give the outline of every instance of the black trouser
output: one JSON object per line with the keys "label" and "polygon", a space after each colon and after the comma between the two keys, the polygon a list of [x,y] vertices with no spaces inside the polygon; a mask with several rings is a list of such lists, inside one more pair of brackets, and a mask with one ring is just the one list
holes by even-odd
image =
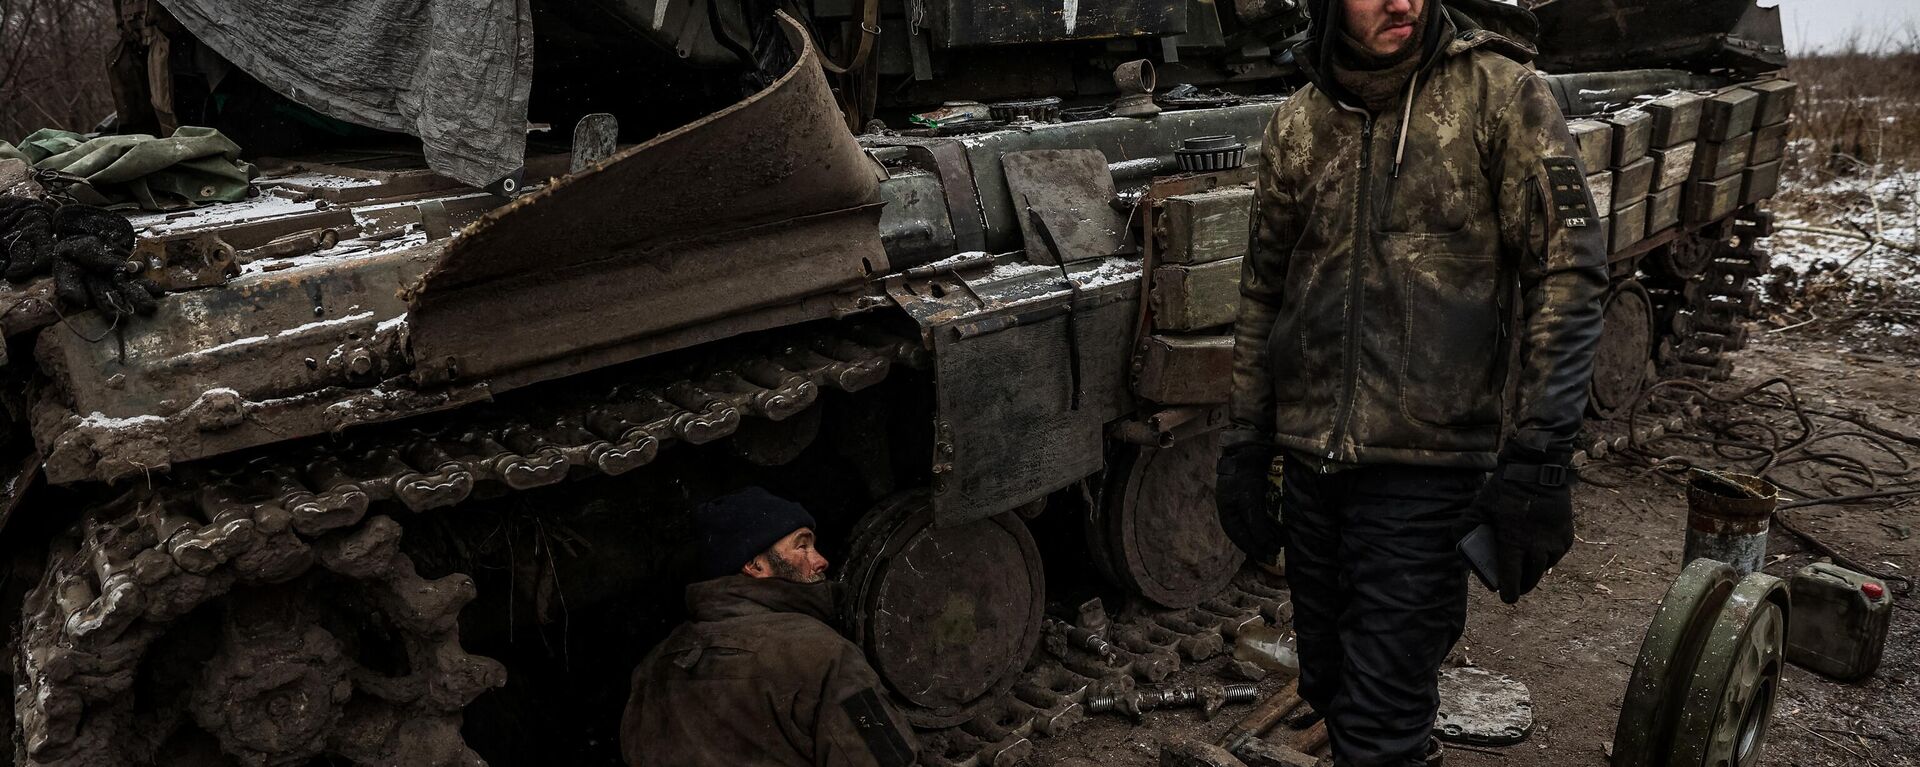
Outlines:
{"label": "black trouser", "polygon": [[1456,523],[1485,479],[1482,471],[1408,466],[1366,466],[1318,475],[1295,461],[1287,461],[1280,509],[1289,534],[1285,562],[1295,605],[1294,620],[1301,663],[1300,692],[1328,721],[1336,763],[1356,767],[1421,765],[1438,706],[1437,671],[1464,629],[1467,603],[1465,565],[1456,552]]}

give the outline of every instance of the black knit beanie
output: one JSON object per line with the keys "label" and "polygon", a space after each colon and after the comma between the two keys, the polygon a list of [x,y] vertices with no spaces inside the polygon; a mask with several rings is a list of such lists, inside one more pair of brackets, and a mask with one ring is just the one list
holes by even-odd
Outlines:
{"label": "black knit beanie", "polygon": [[815,527],[815,519],[799,504],[778,497],[759,487],[749,487],[709,501],[693,509],[693,520],[700,543],[702,580],[738,573],[745,564],[797,529]]}

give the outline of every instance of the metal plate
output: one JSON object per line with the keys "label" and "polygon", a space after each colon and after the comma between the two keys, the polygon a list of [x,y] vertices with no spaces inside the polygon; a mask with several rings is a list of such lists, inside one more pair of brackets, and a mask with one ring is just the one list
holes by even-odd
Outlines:
{"label": "metal plate", "polygon": [[1690,562],[1667,592],[1647,630],[1622,705],[1613,742],[1614,767],[1641,767],[1666,764],[1676,719],[1691,680],[1692,672],[1714,622],[1734,591],[1736,580],[1733,570],[1726,564],[1703,559]]}
{"label": "metal plate", "polygon": [[1118,254],[1131,247],[1127,216],[1110,205],[1116,191],[1105,155],[1091,148],[1012,152],[1001,159],[1030,261],[1040,264],[1059,264]]}
{"label": "metal plate", "polygon": [[416,381],[426,383],[512,375],[518,380],[547,380],[660,352],[650,341],[678,331],[701,329],[709,339],[769,327],[745,315],[778,308],[801,309],[790,321],[828,316],[836,309],[820,297],[858,287],[889,266],[876,223],[881,213],[873,164],[846,130],[813,44],[796,21],[777,15],[796,58],[795,66],[767,88],[714,114],[633,147],[489,213],[462,231],[410,293],[409,320]]}
{"label": "metal plate", "polygon": [[1789,606],[1786,588],[1780,579],[1754,572],[1741,580],[1719,615],[1697,662],[1679,718],[1670,763],[1674,765],[1705,765],[1709,767],[1755,767],[1760,761],[1776,700],[1784,660],[1785,628]]}
{"label": "metal plate", "polygon": [[1190,437],[1166,448],[1123,446],[1114,464],[1103,513],[1089,517],[1099,529],[1090,531],[1089,538],[1105,549],[1105,560],[1117,584],[1162,606],[1179,609],[1194,606],[1220,592],[1244,562],[1244,556],[1221,529],[1214,508],[1215,463],[1219,452],[1211,433]]}
{"label": "metal plate", "polygon": [[1598,418],[1611,418],[1630,406],[1643,390],[1652,354],[1652,308],[1650,299],[1638,282],[1628,281],[1617,286],[1609,297],[1605,309],[1602,334],[1595,353],[1593,376],[1590,387],[1590,408]]}
{"label": "metal plate", "polygon": [[[1083,291],[1071,318],[1066,313],[1069,295],[1062,293],[983,316],[975,315],[934,329],[938,451],[934,468],[934,499],[940,524],[955,525],[1009,511],[1069,485],[1101,469],[1104,425],[1125,412],[1127,377],[1114,373],[1127,370],[1131,352],[1131,331],[1137,316],[1133,284],[1114,283]],[[1077,355],[1080,374],[1078,408],[1075,401],[1074,361]]]}
{"label": "metal plate", "polygon": [[1434,727],[1434,735],[1444,741],[1461,743],[1499,746],[1517,743],[1525,739],[1533,727],[1534,717],[1529,690],[1525,684],[1506,675],[1474,667],[1449,667],[1441,671],[1439,681],[1440,704]]}
{"label": "metal plate", "polygon": [[923,728],[951,726],[967,720],[995,702],[1012,684],[1038,644],[1046,589],[1038,551],[1023,522],[1010,513],[953,527],[936,528],[926,492],[916,491],[889,499],[862,519],[844,578],[848,586],[848,624],[856,641],[862,645],[877,673],[904,704],[901,714]]}

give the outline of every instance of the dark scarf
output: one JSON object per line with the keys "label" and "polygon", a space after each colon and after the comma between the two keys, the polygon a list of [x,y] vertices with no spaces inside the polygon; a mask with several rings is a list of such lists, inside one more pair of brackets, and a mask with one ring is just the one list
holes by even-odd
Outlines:
{"label": "dark scarf", "polygon": [[1428,0],[1421,17],[1414,23],[1416,32],[1398,51],[1386,56],[1375,55],[1347,33],[1343,20],[1329,25],[1326,31],[1336,39],[1330,59],[1331,77],[1342,87],[1359,99],[1368,111],[1377,114],[1394,108],[1401,99],[1410,79],[1428,57],[1438,39],[1439,25],[1436,21],[1444,15],[1435,12],[1439,0]]}

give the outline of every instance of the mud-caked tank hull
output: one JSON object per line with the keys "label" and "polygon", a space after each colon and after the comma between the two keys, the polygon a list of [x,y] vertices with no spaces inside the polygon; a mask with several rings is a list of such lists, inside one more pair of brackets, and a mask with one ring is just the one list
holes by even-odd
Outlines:
{"label": "mud-caked tank hull", "polygon": [[[681,615],[678,590],[692,574],[686,509],[744,484],[765,485],[812,508],[846,589],[843,620],[927,743],[929,764],[1001,764],[1074,725],[1115,680],[1153,681],[1217,653],[1244,628],[1288,620],[1286,593],[1228,543],[1212,515],[1213,432],[1224,426],[1233,319],[1262,128],[1292,86],[1279,46],[1233,35],[1297,30],[1292,4],[1245,2],[1196,19],[1185,9],[1156,16],[1161,79],[1191,75],[1221,90],[1153,88],[1153,62],[1110,61],[1116,33],[1097,19],[1028,30],[950,3],[928,31],[926,72],[910,48],[872,59],[903,87],[867,104],[879,115],[920,93],[953,96],[955,63],[1065,56],[1125,67],[1091,85],[1042,78],[996,118],[955,124],[899,119],[856,136],[845,127],[862,89],[847,38],[825,55],[802,24],[783,17],[773,70],[747,99],[621,151],[529,156],[529,192],[507,201],[368,150],[272,162],[247,203],[135,216],[143,267],[170,292],[153,317],[62,316],[44,284],[0,288],[14,433],[5,520],[11,584],[16,764],[502,763],[609,760],[628,669]],[[1653,69],[1553,75],[1603,212],[1614,282],[1591,398],[1597,418],[1629,412],[1658,376],[1723,377],[1757,298],[1746,281],[1760,271],[1794,91],[1790,82],[1725,70],[1724,44],[1699,68],[1677,53]],[[982,93],[1020,88],[992,77]]]}

